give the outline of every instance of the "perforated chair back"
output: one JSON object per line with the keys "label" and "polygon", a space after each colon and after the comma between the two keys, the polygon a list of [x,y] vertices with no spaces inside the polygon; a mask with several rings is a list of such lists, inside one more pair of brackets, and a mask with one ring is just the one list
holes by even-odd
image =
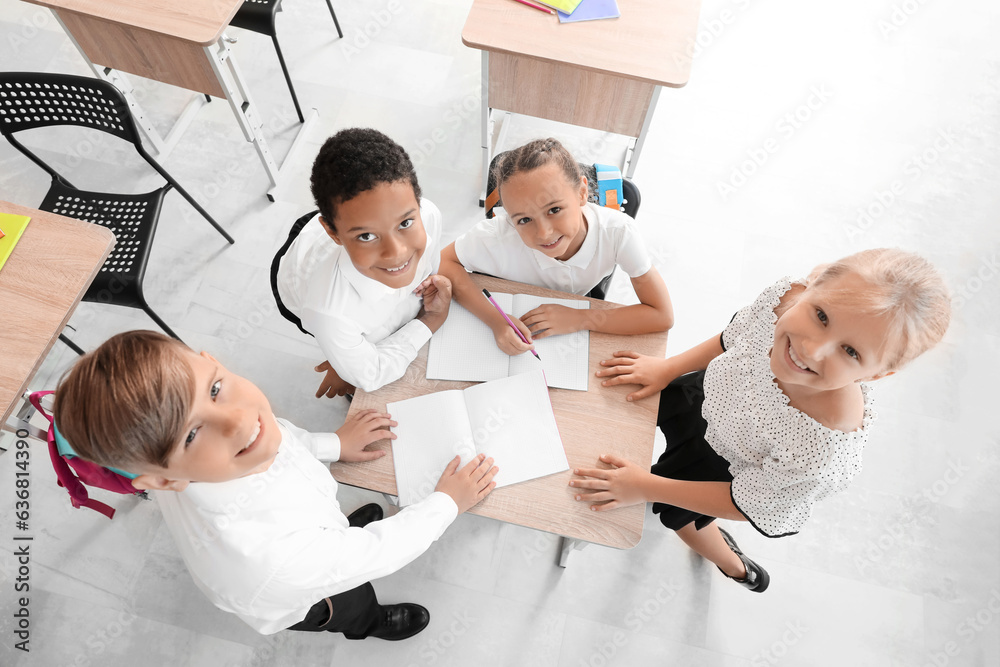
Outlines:
{"label": "perforated chair back", "polygon": [[123,94],[109,82],[69,75],[22,72],[2,72],[0,76],[0,133],[7,137],[15,132],[47,126],[68,125],[87,127],[109,133],[141,147],[141,140]]}
{"label": "perforated chair back", "polygon": [[41,206],[42,209],[61,215],[106,227],[116,236],[116,244],[83,298],[84,301],[105,303],[136,308],[148,309],[142,290],[142,283],[149,255],[149,251],[167,187],[149,193],[136,195],[108,195],[103,193],[82,191],[67,186],[55,179]]}

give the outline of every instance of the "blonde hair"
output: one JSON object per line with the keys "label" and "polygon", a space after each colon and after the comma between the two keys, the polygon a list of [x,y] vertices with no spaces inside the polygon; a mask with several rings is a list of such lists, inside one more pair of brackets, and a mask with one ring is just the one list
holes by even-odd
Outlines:
{"label": "blonde hair", "polygon": [[132,331],[116,335],[80,359],[62,378],[55,393],[54,419],[60,432],[79,456],[98,464],[138,472],[137,467],[150,464],[166,469],[168,457],[182,436],[194,396],[195,382],[190,363],[183,355],[192,351],[184,343],[153,331]]}
{"label": "blonde hair", "polygon": [[862,293],[826,289],[830,296],[859,308],[868,313],[888,317],[890,323],[885,341],[896,343],[885,347],[885,371],[896,371],[937,344],[944,336],[950,321],[950,294],[939,272],[930,262],[918,255],[897,249],[877,248],[862,251],[815,269],[808,282],[809,289],[822,289],[841,276],[853,273],[866,282],[871,289]]}

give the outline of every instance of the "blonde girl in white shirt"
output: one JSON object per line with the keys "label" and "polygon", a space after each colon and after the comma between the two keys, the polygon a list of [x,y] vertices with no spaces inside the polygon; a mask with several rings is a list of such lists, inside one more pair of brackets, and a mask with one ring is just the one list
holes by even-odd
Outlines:
{"label": "blonde girl in white shirt", "polygon": [[768,538],[795,534],[809,517],[814,502],[845,488],[861,468],[861,458],[875,414],[869,382],[892,374],[942,339],[950,318],[950,300],[940,275],[924,258],[898,250],[873,248],[817,268],[806,281],[781,280],[764,291],[753,304],[739,311],[722,334],[676,356],[661,360],[621,351],[602,363],[603,385],[641,384],[626,400],[636,400],[662,390],[658,423],[667,439],[667,450],[651,470],[609,454],[600,458],[610,469],[577,469],[570,486],[583,490],[575,499],[590,502],[596,512],[650,500],[661,521],[698,553],[715,563],[724,573],[757,593],[767,589],[768,572],[743,554],[730,535],[716,526],[714,518],[747,521]]}
{"label": "blonde girl in white shirt", "polygon": [[[667,330],[673,325],[673,311],[666,285],[651,261],[629,215],[587,202],[588,184],[571,154],[554,138],[533,141],[509,152],[495,165],[494,174],[504,211],[478,225],[442,251],[440,272],[452,282],[453,298],[492,328],[498,348],[513,356],[533,349],[532,340],[585,329],[618,334],[636,334]],[[616,268],[620,266],[629,277],[641,303],[601,312],[599,319],[590,310],[577,310],[554,304],[545,304],[513,320],[529,343],[523,342],[488,301],[469,276],[469,271],[585,296]]]}

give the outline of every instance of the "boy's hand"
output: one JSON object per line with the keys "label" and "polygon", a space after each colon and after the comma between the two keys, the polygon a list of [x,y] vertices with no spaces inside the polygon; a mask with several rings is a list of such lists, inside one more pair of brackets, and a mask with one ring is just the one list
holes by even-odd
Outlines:
{"label": "boy's hand", "polygon": [[456,456],[447,466],[434,490],[444,492],[452,498],[458,507],[459,514],[468,510],[488,495],[496,485],[492,480],[499,468],[493,465],[493,458],[486,458],[483,454],[479,454],[459,471],[460,457]]}
{"label": "boy's hand", "polygon": [[342,427],[336,431],[340,439],[341,447],[340,461],[351,462],[370,461],[380,458],[387,453],[383,450],[368,451],[364,448],[368,445],[382,439],[395,439],[397,435],[389,431],[388,427],[398,425],[388,413],[382,413],[372,409],[366,409],[349,416]]}
{"label": "boy's hand", "polygon": [[530,330],[534,339],[539,339],[554,335],[560,335],[574,332],[583,328],[583,319],[587,311],[578,310],[557,304],[544,304],[524,314],[521,319]]}
{"label": "boy's hand", "polygon": [[414,289],[414,293],[422,298],[422,307],[418,317],[433,333],[441,326],[447,317],[452,299],[452,284],[448,278],[440,274],[434,274],[425,279]]}
{"label": "boy's hand", "polygon": [[583,478],[570,480],[569,486],[576,488],[593,490],[591,492],[576,494],[575,500],[592,502],[591,509],[595,511],[603,511],[625,506],[638,504],[647,501],[642,489],[645,478],[652,474],[645,469],[632,462],[613,455],[601,455],[600,460],[615,467],[611,469],[574,469],[573,473]]}
{"label": "boy's hand", "polygon": [[627,395],[626,400],[630,401],[642,399],[664,389],[675,377],[672,373],[668,359],[657,358],[638,354],[631,351],[617,351],[612,359],[601,361],[601,365],[606,367],[596,372],[596,376],[610,378],[601,382],[602,386],[613,386],[623,384],[636,384],[641,385],[641,389]]}
{"label": "boy's hand", "polygon": [[[499,349],[511,356],[515,356],[528,351],[534,348],[533,344],[524,342],[507,323],[504,321],[493,329],[494,338]],[[513,323],[518,326],[518,328],[528,341],[532,341],[532,336],[530,330],[516,317],[508,315]]]}
{"label": "boy's hand", "polygon": [[336,396],[342,396],[346,394],[353,394],[357,388],[339,377],[328,361],[325,361],[314,368],[315,372],[326,373],[326,374],[316,394],[316,399],[325,396],[332,398]]}

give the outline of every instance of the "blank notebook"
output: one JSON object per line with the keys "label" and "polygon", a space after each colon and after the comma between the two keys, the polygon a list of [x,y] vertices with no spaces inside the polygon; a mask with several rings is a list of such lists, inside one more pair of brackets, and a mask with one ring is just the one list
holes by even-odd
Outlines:
{"label": "blank notebook", "polygon": [[[431,338],[428,357],[426,378],[431,379],[463,381],[487,381],[531,371],[542,368],[550,387],[588,391],[589,331],[585,330],[539,339],[534,344],[541,361],[529,352],[510,357],[498,348],[490,328],[469,311],[453,301],[446,321]],[[590,305],[588,301],[492,292],[493,298],[507,314],[519,317],[543,304],[554,303],[577,309],[589,309]]]}
{"label": "blank notebook", "polygon": [[395,473],[400,506],[404,507],[420,501],[433,492],[447,464],[457,455],[461,456],[460,469],[479,453],[492,456],[499,471],[494,478],[497,488],[568,470],[568,464],[553,413],[543,372],[538,368],[532,372],[471,386],[463,390],[447,390],[389,404],[385,407],[399,425],[390,429],[398,436],[392,443]]}

